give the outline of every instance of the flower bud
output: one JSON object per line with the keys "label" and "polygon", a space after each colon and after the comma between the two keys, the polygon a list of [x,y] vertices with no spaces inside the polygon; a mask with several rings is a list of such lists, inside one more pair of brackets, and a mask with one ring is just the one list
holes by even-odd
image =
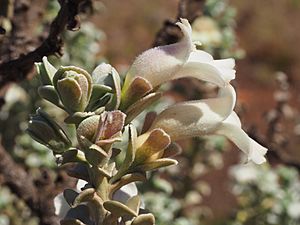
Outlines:
{"label": "flower bud", "polygon": [[85,148],[90,146],[85,145],[94,144],[101,146],[109,145],[116,141],[120,140],[122,135],[121,131],[122,131],[124,124],[126,115],[118,110],[113,111],[106,111],[99,115],[95,115],[87,118],[80,123],[77,129],[77,135],[78,141],[81,147]]}
{"label": "flower bud", "polygon": [[70,113],[79,112],[83,112],[88,104],[91,96],[92,86],[92,80],[90,74],[84,70],[80,68],[72,66],[62,67],[58,70],[54,76],[53,81],[54,86],[60,97],[61,101],[66,109]]}
{"label": "flower bud", "polygon": [[44,112],[40,109],[36,110],[36,114],[31,116],[27,130],[27,131],[32,138],[38,142],[46,146],[52,150],[57,153],[61,153],[71,147],[72,143],[63,130],[48,114]]}

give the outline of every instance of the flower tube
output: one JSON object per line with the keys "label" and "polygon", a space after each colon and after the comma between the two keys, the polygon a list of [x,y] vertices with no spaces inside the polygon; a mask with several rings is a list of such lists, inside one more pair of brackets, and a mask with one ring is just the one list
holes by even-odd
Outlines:
{"label": "flower tube", "polygon": [[222,135],[228,138],[234,143],[247,155],[248,159],[258,164],[265,162],[264,156],[268,150],[249,137],[242,129],[239,118],[233,110],[236,99],[236,95],[234,89],[231,85],[228,85],[223,88],[221,88],[217,97],[215,98],[193,101],[179,103],[171,106],[158,115],[152,125],[150,131],[154,129],[161,128],[170,136],[172,141],[192,137],[206,135]]}

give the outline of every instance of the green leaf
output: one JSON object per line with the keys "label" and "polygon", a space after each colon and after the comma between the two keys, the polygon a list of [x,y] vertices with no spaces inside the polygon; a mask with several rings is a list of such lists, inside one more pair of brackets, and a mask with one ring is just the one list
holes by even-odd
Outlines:
{"label": "green leaf", "polygon": [[83,162],[86,163],[86,159],[83,152],[79,150],[75,149],[72,149],[67,151],[62,154],[62,160],[61,164],[63,165],[69,163],[79,162]]}
{"label": "green leaf", "polygon": [[72,78],[67,78],[60,79],[57,83],[57,90],[59,94],[61,100],[63,104],[69,112],[84,111],[83,107],[82,106],[81,101],[83,94],[80,86],[76,80]]}
{"label": "green leaf", "polygon": [[85,164],[81,164],[77,163],[74,167],[70,168],[67,169],[67,174],[72,177],[73,177],[87,181],[90,179],[89,174],[87,167],[87,165]]}
{"label": "green leaf", "polygon": [[108,86],[113,87],[113,81],[111,76],[112,70],[113,67],[109,64],[105,63],[101,63],[96,67],[92,73],[92,79],[94,84],[99,84]]}
{"label": "green leaf", "polygon": [[113,196],[114,193],[122,187],[130,183],[135,182],[145,182],[147,180],[146,175],[146,173],[142,172],[134,172],[123,176],[118,180],[114,184],[112,181],[109,183],[113,183],[112,187],[111,185],[110,196]]}
{"label": "green leaf", "polygon": [[136,196],[134,196],[129,199],[128,200],[126,204],[127,206],[138,214],[139,213],[139,209],[141,204],[140,198],[137,194]]}
{"label": "green leaf", "polygon": [[95,206],[99,207],[101,206],[102,208],[103,201],[97,194],[94,188],[88,188],[79,193],[78,195],[74,200],[72,207],[75,207],[82,203],[86,202],[90,202],[94,204],[95,204]]}
{"label": "green leaf", "polygon": [[128,88],[124,87],[122,91],[121,102],[121,107],[119,107],[123,110],[125,110],[131,105],[144,96],[152,90],[153,88],[150,82],[147,80],[141,77],[135,77]]}
{"label": "green leaf", "polygon": [[142,135],[137,138],[137,146],[136,154],[134,162],[134,165],[138,165],[143,163],[146,161],[152,161],[157,159],[160,158],[163,153],[163,150],[166,149],[171,142],[170,137],[166,132],[159,128],[152,130],[149,132]]}
{"label": "green leaf", "polygon": [[133,162],[135,157],[136,148],[137,132],[136,128],[134,125],[130,124],[128,130],[129,128],[129,141],[126,153],[125,158],[119,169],[117,173],[111,180],[112,184],[113,183],[122,177],[126,172],[130,166]]}
{"label": "green leaf", "polygon": [[110,103],[106,106],[107,110],[109,110],[118,109],[120,105],[121,101],[121,80],[119,75],[117,71],[113,68],[112,69],[111,75],[113,79],[114,89],[114,97],[112,98]]}
{"label": "green leaf", "polygon": [[140,215],[136,218],[135,218],[131,224],[132,225],[154,225],[155,223],[155,219],[153,215],[151,214],[143,214],[141,215]]}
{"label": "green leaf", "polygon": [[110,87],[105,85],[99,84],[93,84],[92,87],[92,92],[89,104],[87,108],[90,109],[94,108],[94,107],[99,100],[106,94],[109,93],[113,93],[113,89]]}
{"label": "green leaf", "polygon": [[57,106],[61,107],[59,97],[54,87],[55,86],[49,85],[45,85],[47,86],[41,86],[38,88],[38,92],[40,96],[41,97]]}
{"label": "green leaf", "polygon": [[63,195],[65,199],[69,205],[71,207],[72,207],[76,198],[79,194],[75,191],[72,189],[65,189],[63,193]]}
{"label": "green leaf", "polygon": [[128,216],[136,217],[137,215],[137,213],[125,205],[117,201],[112,200],[110,201],[105,201],[103,205],[106,210],[110,211],[113,215],[117,217]]}
{"label": "green leaf", "polygon": [[35,63],[37,71],[38,74],[41,81],[42,85],[52,85],[52,79],[57,70],[56,69],[55,67],[54,67],[48,62],[47,57],[43,57],[42,62],[43,63]]}
{"label": "green leaf", "polygon": [[76,224],[93,225],[94,223],[90,220],[91,216],[90,210],[88,206],[86,205],[80,205],[78,206],[70,209],[65,217],[63,221],[65,221],[62,223],[69,224]]}
{"label": "green leaf", "polygon": [[103,161],[105,159],[109,157],[107,153],[100,147],[94,144],[93,145],[92,144],[86,152],[85,150],[85,155],[89,163],[96,166],[100,165]]}
{"label": "green leaf", "polygon": [[95,115],[95,113],[93,112],[76,112],[73,114],[68,116],[64,121],[65,123],[70,124],[74,124],[78,125],[79,124],[85,119],[91,116]]}
{"label": "green leaf", "polygon": [[53,84],[61,100],[67,111],[71,114],[78,111],[83,112],[88,104],[91,96],[92,88],[92,82],[91,75],[87,72],[79,67],[71,66],[65,67],[60,67],[58,71],[55,74],[53,78]]}
{"label": "green leaf", "polygon": [[165,158],[161,158],[163,159],[158,159],[154,161],[148,162],[138,166],[134,167],[134,170],[141,171],[149,171],[164,167],[166,167],[172,165],[176,165],[178,163],[177,160]]}
{"label": "green leaf", "polygon": [[127,116],[126,121],[125,123],[127,124],[133,120],[135,118],[148,107],[159,99],[162,95],[162,93],[157,92],[155,93],[151,93],[142,98],[137,101],[127,109],[125,113],[126,113]]}

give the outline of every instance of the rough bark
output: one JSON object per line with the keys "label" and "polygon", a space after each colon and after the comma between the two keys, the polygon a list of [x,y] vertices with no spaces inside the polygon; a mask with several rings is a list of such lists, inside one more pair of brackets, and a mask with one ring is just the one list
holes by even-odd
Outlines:
{"label": "rough bark", "polygon": [[69,179],[65,172],[62,170],[58,170],[58,175],[54,177],[50,176],[49,171],[45,170],[42,171],[42,176],[38,180],[34,180],[32,176],[21,166],[15,162],[2,146],[0,144],[0,168],[2,179],[2,185],[8,186],[12,192],[25,202],[27,206],[31,209],[33,215],[37,216],[40,220],[40,225],[54,225],[59,224],[59,220],[55,214],[55,211],[53,199],[56,195],[62,192],[64,187],[73,187],[75,184],[75,179]]}
{"label": "rough bark", "polygon": [[[32,69],[35,62],[41,61],[43,56],[56,55],[62,55],[63,41],[61,37],[62,32],[67,28],[69,30],[76,30],[80,27],[79,19],[78,15],[81,9],[81,7],[85,2],[87,0],[59,0],[61,7],[56,17],[51,24],[47,38],[37,47],[33,50],[28,52],[24,52],[16,58],[13,56],[9,55],[8,60],[1,63],[0,66],[0,89],[7,84],[11,82],[20,81],[26,78]],[[18,0],[21,2],[19,7],[16,0],[16,5],[15,12],[17,9],[16,15],[18,14],[18,10],[22,10],[20,14],[24,16],[23,18],[23,22],[17,20],[18,16],[14,19],[13,24],[18,31],[18,27],[24,31],[28,29],[26,27],[28,23],[25,18],[28,13],[30,14],[32,6],[29,5],[30,1],[28,0]],[[14,42],[25,39],[23,37],[17,37],[13,34],[12,38]],[[11,50],[15,51],[16,53],[20,53],[20,51],[15,49],[15,45],[10,45]],[[16,32],[21,35],[25,33],[19,31],[20,32]],[[31,41],[35,39],[34,37],[31,37]],[[23,24],[25,20],[26,24]],[[13,57],[15,59],[10,59]],[[13,33],[16,31],[12,31]]]}

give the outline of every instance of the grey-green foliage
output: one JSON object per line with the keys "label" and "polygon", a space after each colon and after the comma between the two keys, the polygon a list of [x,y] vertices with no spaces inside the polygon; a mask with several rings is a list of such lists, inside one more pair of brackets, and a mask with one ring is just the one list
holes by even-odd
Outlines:
{"label": "grey-green foliage", "polygon": [[[198,47],[209,52],[218,57],[225,58],[230,57],[239,58],[243,58],[245,53],[239,46],[236,39],[235,31],[236,21],[235,23],[236,12],[235,8],[230,5],[228,0],[207,0],[204,7],[204,11],[203,16],[196,19],[193,26],[194,31],[196,39],[202,43],[202,45]],[[197,34],[197,30],[200,32]]]}
{"label": "grey-green foliage", "polygon": [[231,225],[276,225],[280,224],[289,225],[298,225],[300,222],[300,180],[298,171],[293,168],[285,166],[280,166],[277,168],[273,168],[266,164],[264,167],[257,167],[253,165],[236,166],[231,169],[231,173],[234,179],[233,192],[237,198],[237,206],[234,218],[231,222],[225,223]]}
{"label": "grey-green foliage", "polygon": [[35,217],[31,216],[30,211],[24,202],[19,200],[18,197],[11,193],[9,189],[5,187],[0,187],[0,225],[12,225],[10,224],[17,225],[27,224],[32,225],[37,225],[39,220]]}
{"label": "grey-green foliage", "polygon": [[[61,118],[65,115],[62,110],[52,107],[51,104],[41,99],[36,91],[40,84],[40,82],[35,76],[31,81],[26,80],[18,84],[11,85],[5,97],[6,103],[1,109],[0,114],[0,130],[1,142],[5,148],[13,157],[17,162],[22,164],[30,170],[34,170],[34,168],[43,167],[53,168],[56,164],[52,153],[46,147],[35,141],[25,132],[28,122],[28,115],[34,113],[37,106],[42,106],[57,118]],[[83,21],[80,32],[66,32],[63,37],[65,45],[65,56],[61,59],[54,57],[51,59],[60,65],[62,60],[64,64],[70,64],[70,59],[78,65],[83,65],[86,67],[93,68],[98,60],[97,55],[101,49],[101,41],[105,37],[104,33],[92,24]],[[25,204],[21,204],[19,199],[8,191],[5,187],[1,186],[0,189],[0,225],[13,224],[27,224],[32,225],[38,223],[36,218],[31,215],[29,209],[25,207]],[[49,23],[56,16],[59,6],[56,0],[52,0],[48,2],[48,6],[43,23]],[[68,132],[72,139],[74,135],[68,127],[64,127]],[[8,202],[4,199],[10,199]]]}
{"label": "grey-green foliage", "polygon": [[[60,58],[55,57],[51,57],[50,61],[56,65],[67,65],[71,64],[83,67],[88,70],[92,70],[100,61],[99,54],[102,50],[101,44],[105,38],[105,33],[101,30],[92,22],[82,20],[80,30],[74,32],[70,31],[66,31],[63,33],[64,47],[64,55]],[[57,0],[49,0],[48,3],[48,8],[45,17],[44,21],[50,23],[48,22],[52,21],[56,14],[59,9],[59,5]],[[100,0],[99,2],[94,2],[94,8],[97,14],[97,4],[101,4]],[[101,58],[102,62],[104,59],[102,56]]]}

